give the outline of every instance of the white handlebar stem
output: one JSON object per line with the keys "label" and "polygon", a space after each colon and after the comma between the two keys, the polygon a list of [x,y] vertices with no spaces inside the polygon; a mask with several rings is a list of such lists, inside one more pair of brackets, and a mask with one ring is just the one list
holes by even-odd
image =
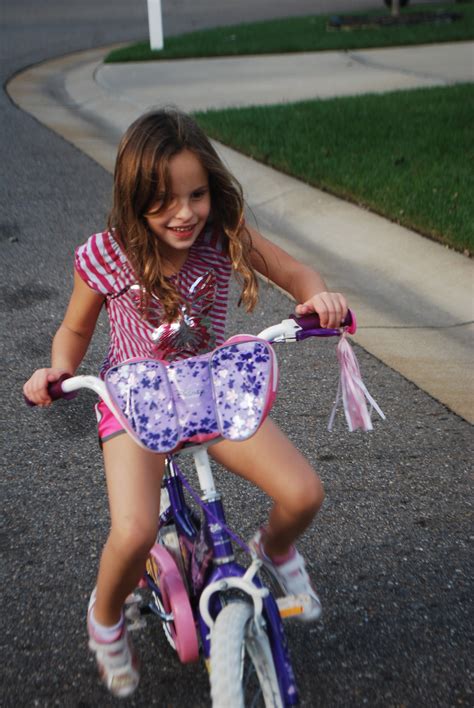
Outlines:
{"label": "white handlebar stem", "polygon": [[281,342],[296,341],[296,332],[302,328],[292,319],[286,319],[277,324],[269,327],[261,331],[257,336],[270,342]]}

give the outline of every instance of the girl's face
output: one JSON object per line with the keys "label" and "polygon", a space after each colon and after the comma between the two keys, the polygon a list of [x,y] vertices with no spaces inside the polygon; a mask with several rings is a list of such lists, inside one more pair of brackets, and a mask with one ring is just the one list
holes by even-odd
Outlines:
{"label": "girl's face", "polygon": [[168,256],[179,255],[175,252],[188,250],[196,240],[203,228],[209,216],[211,205],[208,174],[195,154],[188,150],[184,150],[170,159],[169,168],[172,197],[170,204],[164,211],[157,213],[160,208],[164,195],[158,194],[155,205],[145,216],[148,226],[161,242],[163,246],[163,255]]}

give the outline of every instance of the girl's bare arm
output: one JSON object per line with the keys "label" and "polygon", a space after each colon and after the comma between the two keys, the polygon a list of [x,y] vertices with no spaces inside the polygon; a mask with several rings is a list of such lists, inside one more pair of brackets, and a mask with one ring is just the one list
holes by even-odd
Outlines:
{"label": "girl's bare arm", "polygon": [[342,294],[328,291],[326,284],[319,272],[295,259],[285,251],[265,238],[257,230],[247,227],[251,235],[254,248],[252,259],[252,264],[255,269],[294,297],[297,303],[295,310],[296,314],[302,315],[314,312],[319,313],[322,327],[338,327],[344,318],[347,311],[347,302]]}
{"label": "girl's bare arm", "polygon": [[53,339],[51,361],[51,366],[39,369],[35,372],[25,384],[23,390],[27,398],[38,405],[48,405],[52,402],[47,391],[48,384],[58,380],[62,374],[67,373],[73,375],[80,364],[87,350],[95,328],[98,316],[104,302],[104,298],[87,286],[76,272],[74,278],[74,288],[63,321]]}

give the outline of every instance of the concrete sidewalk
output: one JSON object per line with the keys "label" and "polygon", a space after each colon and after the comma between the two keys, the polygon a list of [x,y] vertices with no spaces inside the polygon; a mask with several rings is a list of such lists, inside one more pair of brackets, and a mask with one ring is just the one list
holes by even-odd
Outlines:
{"label": "concrete sidewalk", "polygon": [[[346,292],[361,324],[355,341],[468,421],[474,422],[474,381],[472,365],[473,319],[473,265],[472,261],[389,221],[276,172],[218,144],[219,153],[242,184],[260,229],[292,254],[322,271],[331,288]],[[440,85],[473,80],[474,42],[409,48],[219,59],[205,59],[111,65],[104,65],[101,60],[110,48],[73,55],[34,67],[15,77],[8,85],[9,96],[22,108],[81,149],[111,172],[117,143],[122,131],[139,115],[153,106],[173,104],[185,110],[241,105],[266,104],[310,98]]]}

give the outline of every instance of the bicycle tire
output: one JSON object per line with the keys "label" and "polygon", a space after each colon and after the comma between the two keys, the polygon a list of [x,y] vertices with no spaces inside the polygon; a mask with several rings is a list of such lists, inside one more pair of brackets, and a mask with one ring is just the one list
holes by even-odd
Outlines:
{"label": "bicycle tire", "polygon": [[210,665],[210,677],[212,704],[213,708],[246,708],[260,706],[267,708],[284,708],[269,640],[264,627],[257,630],[253,621],[254,612],[253,605],[240,599],[225,606],[219,614],[212,631]]}

